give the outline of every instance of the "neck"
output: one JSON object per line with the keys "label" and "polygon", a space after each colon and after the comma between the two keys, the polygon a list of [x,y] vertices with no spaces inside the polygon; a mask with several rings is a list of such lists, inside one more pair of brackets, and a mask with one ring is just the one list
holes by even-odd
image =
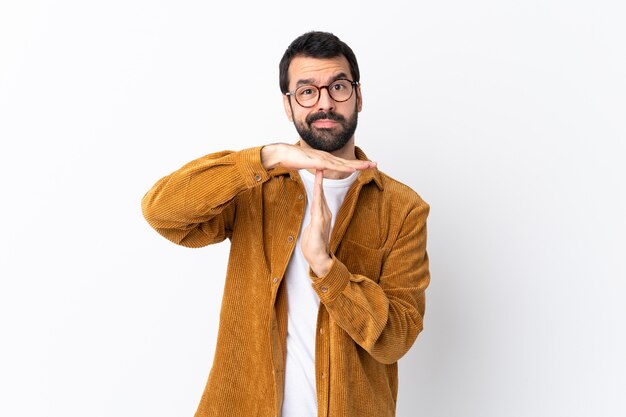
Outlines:
{"label": "neck", "polygon": [[[355,146],[354,135],[346,144],[345,146],[337,150],[329,153],[335,156],[343,159],[350,160],[356,160]],[[346,178],[352,174],[348,173],[330,170],[324,170],[324,178],[333,179],[341,179]],[[312,148],[304,140],[300,139],[299,144],[301,147]],[[307,169],[307,171],[315,175],[315,169]]]}

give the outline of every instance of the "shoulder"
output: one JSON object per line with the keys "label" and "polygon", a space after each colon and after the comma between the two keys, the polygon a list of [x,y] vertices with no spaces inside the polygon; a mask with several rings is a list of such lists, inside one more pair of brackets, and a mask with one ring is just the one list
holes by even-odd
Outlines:
{"label": "shoulder", "polygon": [[418,193],[409,186],[402,182],[379,170],[379,176],[382,186],[382,190],[381,194],[385,200],[387,200],[410,211],[415,209],[419,209],[428,211],[429,205]]}
{"label": "shoulder", "polygon": [[[409,186],[385,173],[376,167],[374,173],[368,173],[365,178],[371,179],[375,182],[380,193],[377,193],[386,203],[403,210],[413,211],[415,209],[420,209],[428,213],[429,206],[419,194]],[[356,146],[355,151],[358,160],[370,160],[360,147]]]}

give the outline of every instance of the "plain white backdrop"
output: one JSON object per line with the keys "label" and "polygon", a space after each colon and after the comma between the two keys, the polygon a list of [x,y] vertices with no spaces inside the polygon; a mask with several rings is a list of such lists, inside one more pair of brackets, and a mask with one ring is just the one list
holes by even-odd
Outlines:
{"label": "plain white backdrop", "polygon": [[113,0],[107,2],[4,0],[0,3],[0,231],[0,416],[62,417],[192,416],[200,399],[213,358],[229,243],[193,250],[172,245],[147,226],[140,212],[140,197],[160,178],[192,159],[216,151],[298,139],[283,112],[278,84],[278,62],[289,42],[311,29],[332,31],[354,49],[361,68],[364,103],[355,140],[384,171],[414,188],[431,206],[428,242],[432,279],[427,294],[426,326],[410,352],[401,359],[398,417],[626,416],[626,185],[626,100],[625,7],[621,1],[509,0],[446,1],[240,2]]}

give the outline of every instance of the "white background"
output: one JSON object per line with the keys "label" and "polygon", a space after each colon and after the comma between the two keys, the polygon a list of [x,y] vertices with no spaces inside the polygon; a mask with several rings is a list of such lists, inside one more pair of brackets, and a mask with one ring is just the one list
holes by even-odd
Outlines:
{"label": "white background", "polygon": [[364,101],[356,141],[384,171],[414,188],[431,205],[428,242],[432,276],[424,328],[412,350],[400,361],[399,417],[626,416],[626,219],[626,98],[625,7],[621,1],[525,0],[338,2],[242,2],[110,0],[106,2],[5,0],[0,3],[0,232],[0,415],[10,417],[193,416],[213,360],[228,243],[192,250],[173,245],[151,230],[140,214],[140,199],[155,181],[192,159],[217,150],[238,149],[278,141],[295,142],[297,134],[284,115],[278,85],[278,62],[289,42],[310,29],[333,31],[353,48],[361,65]]}

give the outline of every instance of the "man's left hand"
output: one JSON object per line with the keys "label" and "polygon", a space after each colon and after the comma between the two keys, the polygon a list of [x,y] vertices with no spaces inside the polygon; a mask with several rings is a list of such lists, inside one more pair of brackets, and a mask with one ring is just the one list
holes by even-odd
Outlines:
{"label": "man's left hand", "polygon": [[323,170],[316,170],[315,182],[313,193],[313,199],[311,203],[311,218],[310,222],[303,231],[301,247],[304,256],[314,273],[319,277],[325,276],[331,268],[332,263],[332,259],[329,254],[329,248],[330,228],[332,215],[325,199],[322,185],[323,181]]}

